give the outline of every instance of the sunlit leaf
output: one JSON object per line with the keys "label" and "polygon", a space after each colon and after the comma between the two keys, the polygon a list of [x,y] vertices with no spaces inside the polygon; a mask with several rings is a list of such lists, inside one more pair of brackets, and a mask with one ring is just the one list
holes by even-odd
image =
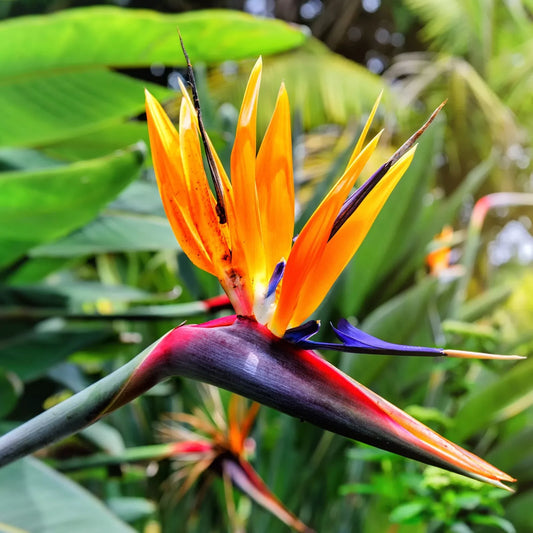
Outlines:
{"label": "sunlit leaf", "polygon": [[88,492],[65,477],[33,458],[27,458],[0,469],[0,530],[9,532],[8,526],[23,531],[45,533],[70,533],[74,530],[78,533],[131,533],[135,531],[119,520],[98,500]]}
{"label": "sunlit leaf", "polygon": [[499,376],[495,382],[483,388],[478,387],[474,393],[470,396],[454,417],[454,425],[451,432],[453,439],[461,441],[473,435],[496,421],[505,420],[530,407],[533,403],[533,394],[531,390],[531,384],[533,380],[533,359],[528,359],[517,364],[510,370]]}
{"label": "sunlit leaf", "polygon": [[15,260],[36,245],[51,241],[65,235],[89,221],[130,182],[139,174],[143,164],[144,148],[136,146],[103,158],[80,162],[61,167],[28,172],[16,171],[0,174],[2,193],[0,200],[0,266]]}
{"label": "sunlit leaf", "polygon": [[114,125],[128,117],[137,115],[144,110],[143,89],[147,86],[163,99],[173,93],[158,86],[136,80],[127,76],[102,69],[95,69],[84,71],[35,71],[5,82],[0,75],[0,111],[2,118],[2,127],[0,131],[0,144],[12,146],[33,146],[60,141],[70,137],[85,134],[105,126]]}
{"label": "sunlit leaf", "polygon": [[0,349],[0,367],[12,372],[24,381],[32,380],[44,374],[51,367],[64,360],[75,351],[101,343],[114,337],[113,332],[109,329],[97,328],[65,327],[61,322],[51,321],[47,323],[42,323],[36,328],[3,339]]}
{"label": "sunlit leaf", "polygon": [[212,63],[279,52],[302,44],[306,38],[303,32],[279,20],[257,18],[245,13],[228,10],[209,10],[170,15],[147,10],[123,9],[111,6],[95,6],[93,7],[65,10],[50,15],[21,17],[5,21],[0,24],[0,56],[2,60],[0,79],[5,80],[25,73],[60,68],[64,70],[75,67],[99,67],[103,65],[114,67],[128,67],[149,66],[155,63],[179,66],[185,66],[185,61],[180,49],[176,28],[179,27],[191,60]]}

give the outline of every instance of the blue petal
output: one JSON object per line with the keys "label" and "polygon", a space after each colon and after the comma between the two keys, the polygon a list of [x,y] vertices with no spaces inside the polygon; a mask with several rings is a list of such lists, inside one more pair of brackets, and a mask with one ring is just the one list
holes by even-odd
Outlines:
{"label": "blue petal", "polygon": [[295,344],[298,344],[302,342],[306,342],[310,337],[317,333],[320,327],[320,322],[312,320],[305,323],[297,327],[289,329],[285,332],[284,339]]}
{"label": "blue petal", "polygon": [[442,350],[435,348],[404,345],[396,344],[387,342],[372,336],[360,330],[352,325],[345,319],[341,319],[338,324],[337,328],[333,327],[335,333],[342,343],[328,343],[312,341],[308,340],[312,334],[295,341],[299,347],[315,349],[327,349],[365,354],[411,355],[420,356],[441,356],[445,355]]}
{"label": "blue petal", "polygon": [[275,292],[277,287],[283,276],[285,268],[286,262],[282,259],[275,267],[274,271],[269,282],[268,287],[266,293],[266,298],[270,297]]}

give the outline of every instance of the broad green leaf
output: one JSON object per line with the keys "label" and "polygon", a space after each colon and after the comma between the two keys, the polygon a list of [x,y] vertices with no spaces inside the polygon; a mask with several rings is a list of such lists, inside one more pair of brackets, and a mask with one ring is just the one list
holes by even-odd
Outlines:
{"label": "broad green leaf", "polygon": [[165,217],[165,212],[162,204],[159,190],[156,183],[155,176],[151,175],[151,179],[143,179],[137,180],[130,184],[108,207],[108,211],[114,211],[116,214],[129,213],[127,212]]}
{"label": "broad green leaf", "polygon": [[0,469],[0,531],[5,532],[19,531],[45,533],[70,533],[74,530],[78,533],[134,533],[132,529],[117,518],[98,500],[88,492],[65,477],[33,458],[26,458]]}
{"label": "broad green leaf", "polygon": [[[36,150],[19,148],[0,148],[0,172],[16,170],[39,170],[45,168],[50,168],[60,166],[61,162]],[[135,143],[125,143],[118,148],[121,148]],[[113,150],[110,150],[106,153],[109,153]]]}
{"label": "broad green leaf", "polygon": [[166,218],[132,213],[125,213],[121,214],[105,214],[101,215],[84,227],[58,241],[35,248],[31,252],[31,257],[69,257],[110,252],[142,251],[146,250],[151,251],[166,249],[178,249],[178,244]]}
{"label": "broad green leaf", "polygon": [[192,61],[200,61],[210,64],[232,59],[238,59],[276,53],[301,45],[307,39],[303,32],[279,20],[258,18],[245,13],[228,10],[213,10],[195,11],[174,15],[163,14],[147,10],[122,9],[110,6],[93,7],[65,10],[50,15],[21,17],[5,21],[0,24],[0,56],[2,60],[0,79],[4,80],[32,72],[60,69],[74,71],[74,67],[128,67],[149,66],[155,63],[179,66],[185,66],[185,61],[180,49],[176,29],[178,25]]}
{"label": "broad green leaf", "polygon": [[[123,147],[131,145],[141,140],[148,146],[149,144],[148,130],[145,122],[135,121],[131,121],[124,123],[115,124],[78,136],[74,136],[59,142],[48,145],[42,150],[51,157],[66,161],[76,161],[100,157],[110,153]],[[150,164],[151,159],[149,154],[145,163]],[[140,94],[136,95],[140,98]]]}
{"label": "broad green leaf", "polygon": [[6,172],[0,175],[0,185],[2,192],[0,199],[0,267],[15,260],[33,247],[59,238],[88,222],[131,181],[138,175],[142,167],[145,150],[139,145],[102,158],[76,163],[68,166],[27,172]]}
{"label": "broad green leaf", "polygon": [[71,258],[60,258],[37,257],[35,258],[29,258],[21,264],[17,265],[17,269],[13,269],[9,276],[5,276],[9,285],[20,285],[36,283],[42,280],[51,273],[66,267],[76,260]]}
{"label": "broad green leaf", "polygon": [[452,439],[462,441],[497,421],[505,420],[533,405],[533,394],[530,386],[533,381],[533,358],[525,361],[517,362],[513,368],[507,370],[504,365],[509,364],[501,362],[502,368],[499,379],[481,390],[476,390],[467,400],[454,417],[455,424],[452,430]]}
{"label": "broad green leaf", "polygon": [[[531,464],[531,442],[533,442],[533,427],[526,427],[512,434],[508,435],[491,450],[487,458],[491,463],[496,465],[501,469],[505,471],[513,471],[523,482],[526,475],[529,479],[533,479],[533,464]],[[522,463],[530,463],[529,473],[525,473],[524,468],[519,468]]]}
{"label": "broad green leaf", "polygon": [[[153,64],[184,65],[184,58],[179,46],[176,29],[179,25],[192,61],[205,61],[209,63],[282,51],[299,45],[306,39],[303,33],[280,21],[255,18],[247,14],[228,11],[198,11],[177,15],[167,15],[145,10],[134,10],[108,6],[64,10],[48,15],[21,17],[0,23],[0,55],[2,62],[0,77],[0,111],[3,126],[0,132],[0,144],[12,146],[40,146],[93,132],[106,126],[115,125],[142,112],[144,105],[143,89],[146,85],[159,99],[173,94],[167,89],[106,70],[110,67],[148,67]],[[231,37],[220,40],[221,33]]]}
{"label": "broad green leaf", "polygon": [[82,430],[80,433],[84,438],[90,441],[100,449],[111,455],[117,455],[121,453],[125,450],[125,444],[121,434],[116,428],[102,421],[99,421],[94,424]]}
{"label": "broad green leaf", "polygon": [[498,516],[494,515],[485,515],[473,513],[469,516],[469,520],[474,524],[485,526],[493,527],[497,529],[506,533],[516,533],[516,529],[510,521]]}
{"label": "broad green leaf", "polygon": [[42,284],[0,288],[0,305],[9,306],[27,306],[76,310],[82,309],[89,303],[95,303],[103,301],[110,306],[115,303],[119,304],[133,301],[146,300],[150,298],[150,293],[137,288],[125,285],[112,285],[101,283],[96,281],[72,280],[67,276],[56,276],[53,281],[47,284]]}
{"label": "broad green leaf", "polygon": [[140,519],[146,518],[156,513],[157,509],[156,505],[152,501],[139,497],[114,497],[106,501],[111,510],[119,517],[126,522],[134,522]]}
{"label": "broad green leaf", "polygon": [[510,297],[512,293],[512,288],[504,285],[496,285],[489,288],[480,295],[465,302],[459,309],[457,319],[464,321],[468,321],[472,322],[486,316],[488,316],[505,303]]}
{"label": "broad green leaf", "polygon": [[16,374],[23,381],[33,380],[44,374],[51,367],[64,360],[75,351],[100,343],[113,337],[114,333],[109,329],[97,328],[67,327],[59,320],[52,320],[41,323],[33,329],[3,339],[0,349],[0,367]]}
{"label": "broad green leaf", "polygon": [[85,226],[58,241],[35,248],[31,252],[31,257],[69,257],[110,252],[173,250],[178,249],[178,245],[164,212],[155,180],[136,180],[127,187],[108,207],[102,214]]}
{"label": "broad green leaf", "polygon": [[168,97],[172,92],[156,85],[136,80],[127,76],[100,68],[82,71],[34,71],[16,79],[5,81],[0,77],[0,111],[2,118],[2,127],[0,131],[0,145],[17,146],[34,146],[61,141],[70,137],[89,133],[107,126],[114,125],[126,118],[137,115],[144,110],[144,88],[148,87],[158,99]]}
{"label": "broad green leaf", "polygon": [[416,227],[412,228],[410,234],[411,248],[404,258],[403,268],[391,279],[396,286],[400,286],[406,282],[415,270],[421,266],[428,252],[427,244],[447,225],[452,225],[465,201],[465,199],[476,193],[488,176],[494,164],[493,158],[488,158],[472,169],[464,178],[462,182],[451,195],[438,201],[434,200],[424,211],[421,219]]}

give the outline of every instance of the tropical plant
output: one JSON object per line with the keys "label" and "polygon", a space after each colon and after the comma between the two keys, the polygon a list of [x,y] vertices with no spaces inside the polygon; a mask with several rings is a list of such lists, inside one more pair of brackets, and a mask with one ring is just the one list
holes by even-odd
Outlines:
{"label": "tropical plant", "polygon": [[[83,121],[56,123],[61,138],[35,140],[39,134],[55,135],[38,107],[33,113],[16,115],[26,120],[28,141],[2,151],[5,168],[21,170],[0,175],[13,183],[5,197],[6,254],[0,303],[2,344],[0,348],[2,429],[7,431],[45,408],[44,421],[79,401],[77,420],[62,418],[28,436],[30,446],[46,434],[54,438],[95,417],[82,415],[92,391],[103,391],[102,407],[113,394],[117,376],[125,379],[144,357],[134,355],[184,318],[204,320],[226,316],[228,298],[218,297],[216,279],[191,266],[183,253],[175,254],[175,242],[163,212],[155,184],[137,146],[110,157],[112,151],[147,138],[142,120],[132,120],[142,109],[134,94],[140,83],[130,78],[132,107],[107,120],[96,103],[87,130]],[[406,351],[406,344],[462,346],[471,350],[527,354],[531,349],[524,303],[519,299],[528,277],[515,276],[483,291],[482,280],[472,277],[471,260],[485,234],[472,230],[466,241],[457,230],[445,248],[447,258],[464,249],[464,265],[426,274],[425,256],[443,243],[432,241],[447,223],[454,225],[465,196],[476,192],[487,177],[492,160],[476,166],[453,195],[437,202],[435,156],[444,150],[442,117],[422,136],[416,156],[342,276],[315,316],[337,323],[341,316],[357,317],[364,331],[404,346],[382,343],[341,322],[343,345],[333,341],[323,326],[314,344],[363,351],[362,341],[372,343],[376,356],[330,355],[333,362],[431,427],[450,436],[520,478],[519,494],[502,502],[518,531],[526,530],[530,492],[526,490],[531,474],[529,447],[531,365],[526,361],[504,372],[502,363],[391,357],[378,354],[385,350]],[[190,412],[199,402],[187,379],[162,382],[129,405],[39,454],[56,469],[71,469],[64,475],[31,458],[0,469],[0,523],[30,530],[68,532],[77,518],[81,530],[130,531],[156,527],[168,532],[187,522],[187,531],[218,531],[233,527],[219,518],[229,493],[223,479],[216,479],[199,508],[195,493],[185,494],[177,506],[163,504],[170,467],[168,459],[147,463],[146,446],[168,446],[154,443],[154,424],[165,412]],[[257,447],[253,466],[288,508],[319,531],[346,528],[380,532],[401,522],[402,530],[416,532],[439,527],[480,528],[482,523],[511,532],[493,492],[446,477],[391,455],[366,456],[352,442],[264,407],[252,432]],[[248,31],[262,31],[271,44],[297,45],[306,39],[296,30],[230,12],[173,17],[108,8],[95,8],[7,22],[9,36],[28,34],[29,23],[39,54],[27,52],[27,73],[8,82],[23,82],[42,62],[44,78],[74,69],[91,76],[80,38],[100,45],[86,53],[104,73],[126,79],[111,67],[186,64],[177,52],[175,22],[189,44],[186,20],[202,20],[198,28],[218,38],[224,24],[232,22],[234,40],[228,41],[225,59],[256,55],[262,43],[249,37]],[[213,105],[200,76],[199,87],[204,121],[223,162],[229,162],[228,143],[238,114]],[[295,223],[301,236],[302,228],[353,153],[353,146],[335,152],[334,166],[323,181],[294,194],[302,207]],[[239,349],[270,334],[262,324],[246,326],[223,317],[213,328],[183,326],[165,338],[169,341],[184,333],[199,337],[244,334]],[[234,519],[249,523],[254,531],[286,531],[285,525],[237,497]],[[54,68],[42,44],[48,23],[59,36],[76,21],[80,32],[71,32]],[[95,183],[110,198],[125,190],[94,219],[106,200],[103,193],[94,204],[86,193],[77,210],[69,209],[58,192],[72,186],[72,199],[78,201],[87,184]],[[354,112],[371,111],[366,99],[377,95],[381,81],[359,69],[365,82],[364,103],[350,109]],[[291,352],[306,353],[313,341],[305,338],[314,324],[284,340]],[[89,86],[66,84],[60,99],[68,111],[70,101],[82,103]],[[190,121],[181,134],[192,144],[195,111],[187,99],[180,121]],[[195,49],[189,46],[193,60],[220,61],[217,50],[202,51],[208,37]],[[150,85],[149,89],[178,116],[173,92]],[[169,124],[154,100],[150,100],[151,126]],[[161,180],[161,164],[175,164],[156,147],[153,158]],[[328,369],[326,376],[340,375],[321,359],[310,358],[304,364]],[[113,62],[108,55],[117,39],[140,44],[115,51]],[[389,159],[396,147],[388,146],[370,161]],[[422,438],[401,445],[418,455]],[[248,387],[246,379],[227,379],[229,388]],[[368,390],[347,380],[358,393],[380,402]],[[336,93],[329,88],[331,102],[351,96],[347,90]],[[39,194],[28,195],[23,183],[38,183]],[[121,392],[124,402],[137,381],[139,373]],[[77,51],[77,66],[64,63],[71,49]],[[159,57],[154,42],[173,42]],[[384,403],[407,427],[414,422]],[[324,117],[331,121],[335,106],[323,104]],[[159,353],[164,372],[164,345],[144,353]],[[31,237],[21,245],[17,224]],[[371,204],[367,200],[354,213],[367,214]],[[306,50],[295,51],[303,71]],[[137,29],[141,22],[149,27],[144,40]],[[77,484],[82,484],[107,504],[107,508]],[[288,358],[282,373],[302,359]],[[86,177],[98,166],[99,182]],[[194,223],[202,224],[201,209],[194,211]],[[283,402],[282,394],[269,394],[269,401]],[[470,290],[457,277],[466,272]],[[478,297],[472,298],[471,281],[476,283]],[[338,67],[350,71],[349,63],[339,60]],[[10,54],[0,29],[0,45]],[[102,97],[116,94],[110,84]],[[200,236],[208,242],[212,233],[204,230]],[[309,66],[309,73],[320,62],[315,57]],[[80,396],[70,396],[97,381]],[[287,54],[278,59],[294,65]],[[141,50],[154,52],[141,58]],[[247,369],[236,364],[236,373]]]}

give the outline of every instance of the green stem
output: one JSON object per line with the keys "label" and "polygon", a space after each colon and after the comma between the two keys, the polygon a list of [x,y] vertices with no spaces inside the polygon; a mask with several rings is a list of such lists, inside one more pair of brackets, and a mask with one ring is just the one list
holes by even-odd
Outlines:
{"label": "green stem", "polygon": [[54,467],[62,471],[67,471],[111,465],[150,460],[160,460],[167,457],[172,453],[173,444],[159,444],[157,445],[152,445],[129,448],[117,455],[111,455],[102,453],[96,454],[86,457],[78,457],[61,461],[57,461],[53,463]]}
{"label": "green stem", "polygon": [[205,304],[201,301],[170,305],[139,306],[119,313],[102,314],[98,313],[84,313],[70,312],[62,308],[54,308],[23,306],[8,306],[0,308],[0,319],[26,319],[30,320],[39,319],[44,319],[54,317],[59,317],[71,320],[85,320],[89,321],[98,320],[126,320],[139,321],[156,320],[176,318],[184,318],[204,314],[208,312]]}
{"label": "green stem", "polygon": [[116,371],[63,402],[45,411],[33,419],[23,424],[0,438],[0,467],[31,453],[40,448],[69,435],[93,423],[103,414],[126,383],[134,371],[152,350],[152,345]]}

